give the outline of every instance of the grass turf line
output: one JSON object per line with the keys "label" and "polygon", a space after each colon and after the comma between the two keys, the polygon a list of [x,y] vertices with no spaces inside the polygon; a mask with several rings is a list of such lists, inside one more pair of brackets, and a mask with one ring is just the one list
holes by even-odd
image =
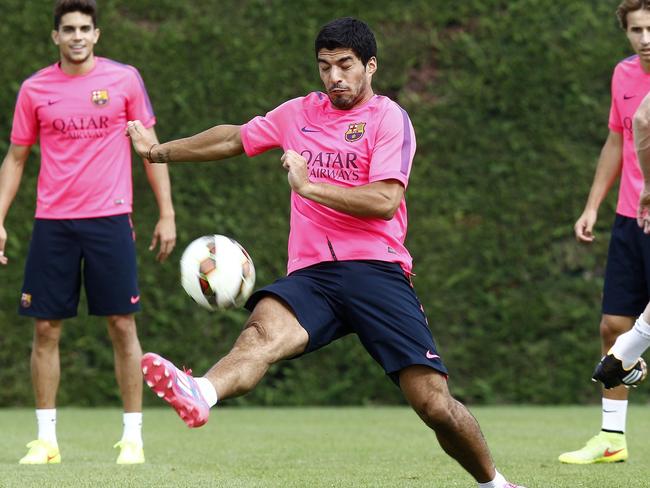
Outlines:
{"label": "grass turf line", "polygon": [[[404,407],[300,408],[217,408],[206,426],[195,430],[187,429],[170,408],[146,409],[144,420],[146,465],[118,466],[114,464],[118,452],[111,448],[121,435],[121,410],[98,408],[91,409],[59,408],[57,432],[63,460],[61,465],[39,466],[18,466],[17,461],[26,452],[24,446],[35,434],[35,417],[32,409],[0,409],[0,430],[3,434],[3,448],[0,452],[0,487],[226,487],[230,488],[355,487],[399,487],[428,488],[474,487],[473,481],[459,466],[442,452],[433,435],[410,409]],[[646,488],[650,479],[650,464],[644,455],[650,444],[650,413],[645,407],[632,405],[628,414],[630,462],[611,465],[571,466],[558,464],[557,457],[561,452],[578,448],[600,428],[599,406],[577,407],[476,407],[471,410],[479,420],[500,471],[512,480],[533,488],[623,487],[628,488]]]}

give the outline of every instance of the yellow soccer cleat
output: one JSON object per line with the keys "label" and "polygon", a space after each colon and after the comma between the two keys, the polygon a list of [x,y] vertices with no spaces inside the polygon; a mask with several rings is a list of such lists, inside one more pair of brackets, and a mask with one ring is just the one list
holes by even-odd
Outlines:
{"label": "yellow soccer cleat", "polygon": [[122,465],[141,464],[145,462],[144,451],[142,446],[137,443],[129,441],[121,440],[112,447],[116,448],[120,448],[120,453],[117,459],[116,464]]}
{"label": "yellow soccer cleat", "polygon": [[602,431],[589,440],[584,447],[578,450],[564,453],[559,456],[559,461],[568,464],[587,464],[602,463],[623,462],[628,459],[628,452],[626,444],[625,434],[606,432]]}
{"label": "yellow soccer cleat", "polygon": [[26,455],[19,460],[19,464],[37,465],[38,464],[56,464],[61,463],[61,457],[58,446],[54,445],[47,441],[43,440],[34,440],[26,445],[29,449]]}

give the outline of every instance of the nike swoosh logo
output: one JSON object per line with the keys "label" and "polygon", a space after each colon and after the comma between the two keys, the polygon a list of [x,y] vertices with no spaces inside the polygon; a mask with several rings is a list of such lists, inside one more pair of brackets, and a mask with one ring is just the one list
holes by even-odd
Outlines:
{"label": "nike swoosh logo", "polygon": [[48,455],[47,458],[47,460],[48,462],[56,457],[56,455],[51,455],[53,456]]}
{"label": "nike swoosh logo", "polygon": [[621,449],[614,451],[609,451],[608,447],[603,454],[604,457],[610,457],[624,450],[625,449]]}
{"label": "nike swoosh logo", "polygon": [[132,296],[130,299],[131,303],[134,304],[138,303],[140,301],[140,297],[139,295],[137,296]]}
{"label": "nike swoosh logo", "polygon": [[624,94],[623,98],[624,100],[628,100],[635,97],[637,95],[629,95],[629,96]]}
{"label": "nike swoosh logo", "polygon": [[428,350],[427,350],[426,354],[426,358],[431,360],[436,359],[440,359],[440,356],[432,353]]}
{"label": "nike swoosh logo", "polygon": [[320,132],[320,130],[315,129],[311,129],[305,126],[301,129],[302,132],[307,133]]}
{"label": "nike swoosh logo", "polygon": [[616,410],[607,410],[603,409],[602,411],[605,413],[614,413],[618,411]]}
{"label": "nike swoosh logo", "polygon": [[50,106],[59,102],[61,100],[48,100],[48,105],[50,105]]}

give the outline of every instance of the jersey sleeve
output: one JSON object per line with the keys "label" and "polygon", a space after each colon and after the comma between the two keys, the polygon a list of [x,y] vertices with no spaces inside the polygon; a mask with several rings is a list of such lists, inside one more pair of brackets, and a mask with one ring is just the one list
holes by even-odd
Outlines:
{"label": "jersey sleeve", "polygon": [[410,119],[405,111],[395,103],[391,103],[382,120],[378,131],[371,159],[369,177],[370,182],[392,179],[399,180],[406,188],[416,147],[415,134]]}
{"label": "jersey sleeve", "polygon": [[608,125],[609,129],[613,131],[613,132],[622,133],[624,129],[618,109],[617,105],[617,101],[618,97],[616,96],[617,92],[618,70],[616,68],[612,77],[611,86],[611,102]]}
{"label": "jersey sleeve", "polygon": [[300,102],[298,98],[288,101],[269,112],[264,116],[257,116],[245,124],[241,128],[241,137],[245,152],[250,157],[254,156],[271,149],[283,147],[283,135],[287,126]]}
{"label": "jersey sleeve", "polygon": [[10,139],[12,144],[18,145],[29,146],[35,144],[38,138],[38,122],[31,98],[29,95],[29,90],[24,83],[18,94],[14,114]]}
{"label": "jersey sleeve", "polygon": [[128,90],[127,116],[128,120],[140,120],[147,129],[154,126],[156,121],[154,112],[143,80],[136,68],[129,66],[129,74],[127,90]]}

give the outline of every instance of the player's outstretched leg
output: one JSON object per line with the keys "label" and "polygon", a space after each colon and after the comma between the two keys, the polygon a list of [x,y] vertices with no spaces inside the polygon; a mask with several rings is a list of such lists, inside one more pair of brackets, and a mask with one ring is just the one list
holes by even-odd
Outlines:
{"label": "player's outstretched leg", "polygon": [[171,405],[189,427],[198,427],[207,422],[210,407],[216,404],[218,395],[220,400],[246,394],[257,385],[271,365],[283,359],[297,356],[305,350],[309,337],[288,306],[274,296],[264,296],[256,305],[242,331],[229,353],[220,360],[202,378],[193,378],[190,373],[179,370],[169,361],[154,353],[146,353],[142,359],[142,369],[146,383],[155,393]]}
{"label": "player's outstretched leg", "polygon": [[147,353],[142,356],[141,365],[146,384],[155,392],[157,396],[163,399],[173,407],[184,422],[190,427],[200,427],[208,421],[210,407],[204,398],[195,379],[191,375],[191,370],[182,371],[177,368],[169,361],[154,353]]}
{"label": "player's outstretched leg", "polygon": [[616,357],[613,354],[609,353],[600,360],[592,375],[593,382],[599,381],[604,385],[605,389],[610,389],[618,386],[622,384],[629,387],[630,386],[635,387],[645,379],[647,375],[647,366],[643,358],[639,358],[630,368],[624,368],[621,360]]}
{"label": "player's outstretched leg", "polygon": [[428,367],[415,365],[400,371],[400,386],[408,402],[420,417],[435,433],[441,447],[465,469],[482,486],[490,486],[496,488],[526,488],[509,482],[497,472],[488,448],[477,421],[465,407],[451,396],[448,390],[445,378]]}

